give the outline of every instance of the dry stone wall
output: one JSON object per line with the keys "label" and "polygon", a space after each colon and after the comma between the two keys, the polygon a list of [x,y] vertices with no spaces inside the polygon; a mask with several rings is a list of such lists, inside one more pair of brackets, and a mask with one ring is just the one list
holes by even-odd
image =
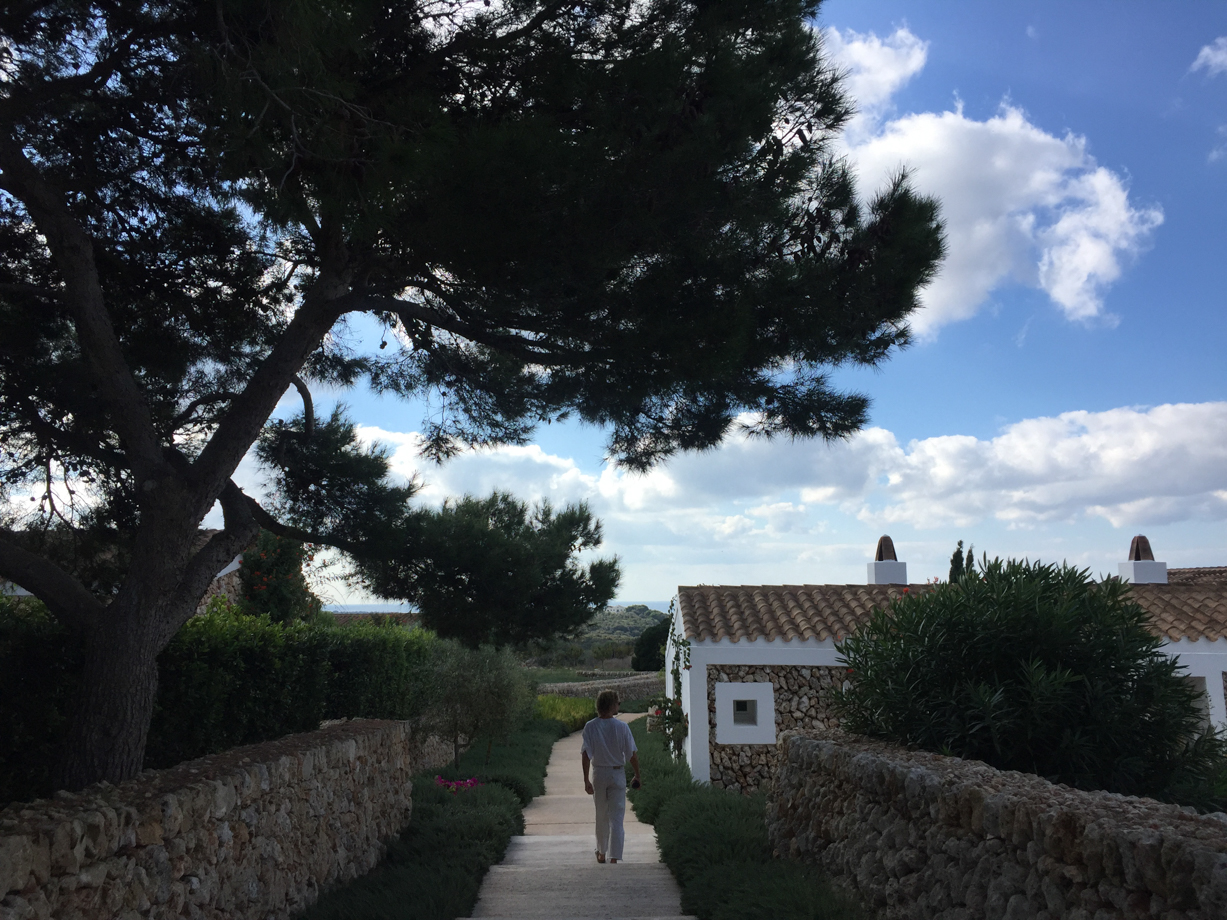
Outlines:
{"label": "dry stone wall", "polygon": [[538,688],[539,693],[578,698],[587,697],[595,698],[600,691],[606,689],[616,690],[621,700],[640,700],[664,695],[664,679],[656,672],[647,672],[637,676],[578,682],[541,684]]}
{"label": "dry stone wall", "polygon": [[1227,916],[1227,815],[1199,816],[1177,806],[1101,792],[1083,792],[1027,774],[998,771],[980,762],[900,749],[830,732],[809,737],[793,733],[781,739],[782,758],[768,806],[768,829],[776,854],[818,864],[853,889],[885,920],[1221,920]]}
{"label": "dry stone wall", "polygon": [[779,748],[773,744],[716,744],[716,682],[770,682],[773,687],[777,736],[788,731],[835,728],[839,723],[829,703],[829,691],[842,685],[847,670],[839,667],[807,667],[772,665],[751,666],[707,665],[709,723],[710,781],[712,785],[747,793],[769,786],[779,758]]}
{"label": "dry stone wall", "polygon": [[119,785],[102,783],[75,794],[61,792],[53,799],[9,806],[0,812],[0,920],[97,920],[151,918],[288,918],[312,904],[323,890],[369,871],[382,856],[387,841],[408,825],[412,809],[410,775],[442,764],[450,757],[450,745],[415,739],[405,722],[354,720],[272,742],[240,748],[142,775]]}

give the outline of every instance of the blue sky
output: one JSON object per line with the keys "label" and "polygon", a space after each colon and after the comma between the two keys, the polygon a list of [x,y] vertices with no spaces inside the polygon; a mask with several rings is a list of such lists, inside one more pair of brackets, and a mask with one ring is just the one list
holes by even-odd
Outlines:
{"label": "blue sky", "polygon": [[[1135,533],[1149,534],[1158,558],[1172,565],[1227,564],[1227,314],[1227,5],[1219,3],[889,2],[830,0],[819,22],[862,110],[842,142],[869,192],[900,166],[911,170],[916,186],[943,199],[951,255],[914,321],[918,341],[877,371],[839,371],[837,381],[873,396],[870,428],[846,444],[728,441],[720,451],[679,458],[643,477],[622,473],[603,461],[604,432],[569,425],[544,428],[533,446],[468,454],[438,468],[418,461],[414,450],[424,408],[353,393],[344,396],[365,436],[393,446],[396,471],[423,479],[422,501],[503,487],[527,499],[587,500],[606,525],[606,546],[623,560],[623,601],[664,601],[682,584],[859,583],[879,534],[891,533],[914,582],[944,574],[958,538],[996,555],[1071,561],[1099,573],[1114,572]],[[326,589],[334,603],[363,600],[334,587]]]}

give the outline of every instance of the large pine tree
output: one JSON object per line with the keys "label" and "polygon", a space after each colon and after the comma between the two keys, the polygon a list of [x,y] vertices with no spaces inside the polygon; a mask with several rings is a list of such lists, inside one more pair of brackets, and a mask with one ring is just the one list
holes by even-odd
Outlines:
{"label": "large pine tree", "polygon": [[[87,666],[60,777],[69,788],[138,772],[156,687],[156,656],[194,609],[210,578],[263,527],[285,533],[287,520],[325,525],[307,536],[362,556],[398,517],[391,487],[358,483],[340,504],[302,479],[322,463],[314,419],[269,428],[269,416],[288,387],[360,384],[444,405],[426,426],[428,455],[442,459],[472,444],[524,442],[539,422],[572,415],[607,429],[611,456],[640,469],[675,451],[713,447],[738,422],[760,435],[844,437],[865,423],[867,399],[831,388],[827,371],[839,363],[877,364],[908,339],[906,319],[943,252],[936,206],[900,178],[864,205],[829,143],[851,112],[813,24],[817,0],[533,0],[378,2],[372,0],[30,1],[0,9],[0,472],[9,486],[62,477],[73,503],[43,501],[42,516],[59,536],[37,542],[19,519],[0,532],[0,575],[28,588],[87,641]],[[285,463],[300,500],[279,510],[262,507],[231,480],[238,463],[263,433],[268,463]],[[355,354],[346,336],[346,316],[373,314],[387,329],[390,349]],[[225,528],[199,546],[199,523],[220,500]]]}

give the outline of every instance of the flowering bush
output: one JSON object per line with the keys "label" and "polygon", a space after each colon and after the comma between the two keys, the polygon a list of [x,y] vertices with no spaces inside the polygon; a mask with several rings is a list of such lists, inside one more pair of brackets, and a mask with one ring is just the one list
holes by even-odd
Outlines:
{"label": "flowering bush", "polygon": [[322,603],[312,592],[304,574],[304,567],[309,567],[314,557],[313,547],[261,530],[255,546],[244,553],[239,572],[241,591],[241,608],[243,613],[251,615],[267,614],[273,622],[286,624],[299,621],[324,623],[321,617]]}
{"label": "flowering bush", "polygon": [[444,787],[454,795],[463,789],[469,789],[482,786],[485,784],[480,782],[476,776],[465,780],[456,780],[452,781],[446,780],[440,775],[436,775],[435,779],[436,785]]}
{"label": "flowering bush", "polygon": [[955,584],[943,583],[921,594],[902,596],[837,646],[848,667],[848,683],[832,695],[846,730],[988,763],[1000,769],[1029,772],[1084,789],[1104,789],[1129,795],[1176,796],[1199,805],[1216,794],[1189,791],[1218,773],[1223,742],[1212,732],[1204,732],[1198,696],[1178,660],[1163,653],[1163,640],[1151,631],[1147,613],[1131,599],[1129,586],[1115,579],[1095,583],[1084,569],[995,559]]}

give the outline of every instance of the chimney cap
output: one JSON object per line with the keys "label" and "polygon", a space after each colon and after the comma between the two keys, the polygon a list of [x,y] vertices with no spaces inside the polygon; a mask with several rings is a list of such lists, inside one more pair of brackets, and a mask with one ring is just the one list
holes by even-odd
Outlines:
{"label": "chimney cap", "polygon": [[875,554],[875,561],[879,562],[886,561],[898,561],[892,538],[887,535],[882,535],[878,541]]}
{"label": "chimney cap", "polygon": [[1131,543],[1129,551],[1128,561],[1154,561],[1154,555],[1148,538],[1144,535],[1139,534],[1133,537]]}

